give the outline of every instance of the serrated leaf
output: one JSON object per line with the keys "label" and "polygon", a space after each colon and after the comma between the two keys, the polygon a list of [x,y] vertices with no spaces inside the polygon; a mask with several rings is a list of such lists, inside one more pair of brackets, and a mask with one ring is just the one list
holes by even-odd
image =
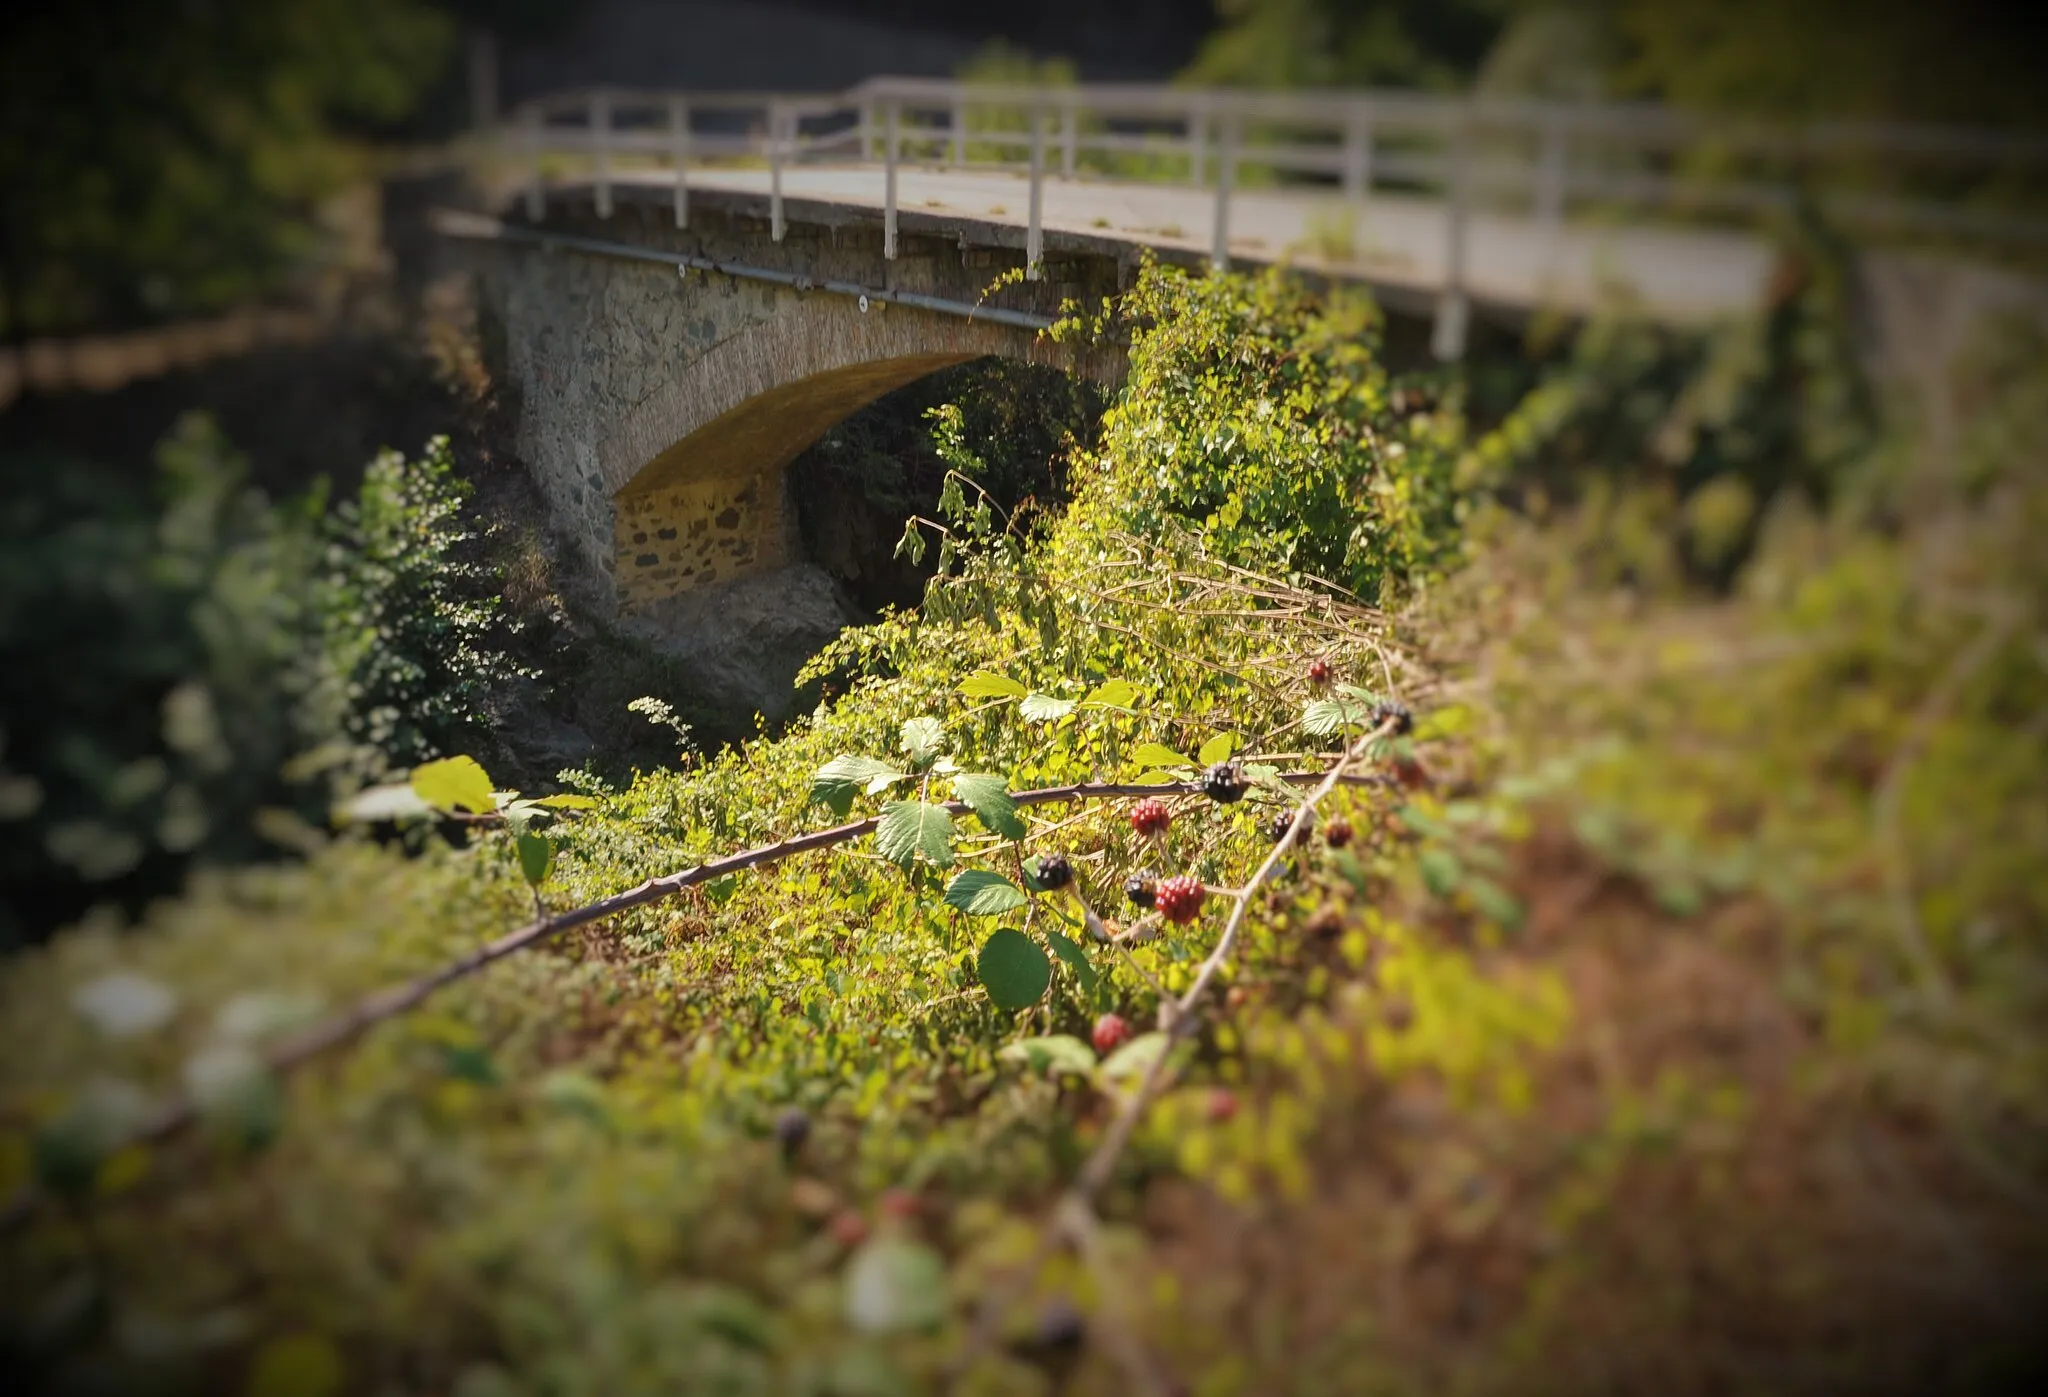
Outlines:
{"label": "serrated leaf", "polygon": [[517,850],[523,875],[530,886],[538,887],[546,880],[552,862],[553,846],[550,840],[541,835],[522,833],[517,838]]}
{"label": "serrated leaf", "polygon": [[484,770],[473,758],[463,755],[427,763],[413,770],[408,781],[414,792],[431,806],[444,811],[465,810],[471,813],[483,814],[492,812],[496,807],[492,782]]}
{"label": "serrated leaf", "polygon": [[938,720],[929,716],[907,719],[900,727],[900,747],[915,763],[924,764],[936,758],[944,744],[944,728]]}
{"label": "serrated leaf", "polygon": [[600,802],[595,798],[587,795],[571,793],[566,793],[536,798],[536,803],[543,806],[560,809],[590,809],[598,807]]}
{"label": "serrated leaf", "polygon": [[1310,735],[1324,737],[1335,735],[1349,728],[1363,728],[1369,721],[1372,707],[1365,702],[1345,699],[1324,699],[1311,701],[1304,710],[1303,727]]}
{"label": "serrated leaf", "polygon": [[1147,742],[1139,745],[1130,755],[1131,760],[1142,767],[1152,769],[1167,767],[1191,767],[1195,765],[1194,761],[1171,748],[1156,742]]}
{"label": "serrated leaf", "polygon": [[906,868],[911,867],[920,856],[939,869],[952,864],[952,817],[945,807],[922,801],[894,801],[884,806],[876,832],[876,848],[887,858]]}
{"label": "serrated leaf", "polygon": [[907,777],[890,763],[855,755],[842,755],[827,763],[814,774],[810,795],[811,801],[825,804],[841,817],[850,812],[854,796],[865,787],[872,795]]}
{"label": "serrated leaf", "polygon": [[956,796],[970,808],[985,827],[1004,838],[1019,840],[1025,838],[1027,827],[1014,800],[1008,791],[1006,778],[993,774],[971,773],[955,776],[953,786]]}
{"label": "serrated leaf", "polygon": [[1119,678],[1112,678],[1102,683],[1088,693],[1081,701],[1085,706],[1126,709],[1132,705],[1138,694],[1136,687],[1129,682]]}
{"label": "serrated leaf", "polygon": [[999,915],[1026,905],[1029,899],[1025,891],[1003,876],[986,870],[970,869],[957,874],[947,886],[943,901],[968,915],[981,916]]}
{"label": "serrated leaf", "polygon": [[992,1002],[999,1008],[1007,1010],[1022,1009],[1038,1002],[1050,986],[1051,962],[1031,939],[1015,929],[1003,928],[994,932],[983,945],[977,958],[977,973]]}
{"label": "serrated leaf", "polygon": [[1156,768],[1144,772],[1135,777],[1133,784],[1146,785],[1171,785],[1178,779],[1172,770]]}
{"label": "serrated leaf", "polygon": [[1019,710],[1021,716],[1030,721],[1056,721],[1070,715],[1077,706],[1077,701],[1031,692],[1021,700]]}
{"label": "serrated leaf", "polygon": [[1227,760],[1237,747],[1237,735],[1230,733],[1220,733],[1213,736],[1202,745],[1197,755],[1197,764],[1206,767]]}
{"label": "serrated leaf", "polygon": [[1058,931],[1047,931],[1046,938],[1054,953],[1070,967],[1084,993],[1092,993],[1099,979],[1098,973],[1079,944]]}
{"label": "serrated leaf", "polygon": [[1022,698],[1029,692],[1027,686],[1006,676],[987,671],[977,671],[962,682],[959,690],[963,695],[974,698]]}
{"label": "serrated leaf", "polygon": [[1061,1073],[1084,1076],[1092,1074],[1096,1066],[1096,1055],[1087,1043],[1072,1035],[1058,1034],[1020,1040],[1004,1046],[997,1054],[998,1060],[1021,1063],[1032,1070],[1057,1075]]}
{"label": "serrated leaf", "polygon": [[1448,896],[1457,890],[1464,877],[1463,865],[1451,851],[1437,847],[1427,847],[1419,853],[1417,861],[1424,883],[1436,896]]}

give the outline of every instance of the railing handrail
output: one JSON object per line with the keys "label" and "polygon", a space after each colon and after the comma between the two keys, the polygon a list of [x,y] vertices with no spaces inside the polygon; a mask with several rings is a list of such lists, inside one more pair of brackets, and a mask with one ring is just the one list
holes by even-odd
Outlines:
{"label": "railing handrail", "polygon": [[[898,165],[1010,170],[1030,178],[1027,276],[1037,277],[1042,256],[1042,183],[1109,167],[1118,179],[1214,190],[1212,261],[1228,262],[1232,202],[1246,197],[1245,170],[1335,179],[1345,199],[1364,200],[1389,179],[1441,189],[1445,200],[1448,277],[1440,323],[1462,324],[1465,231],[1474,198],[1526,193],[1541,228],[1557,230],[1575,203],[1597,202],[1748,214],[1784,206],[1829,167],[1867,177],[1873,157],[1895,172],[2048,166],[2048,135],[1890,122],[1815,121],[1802,124],[1707,116],[1646,103],[1536,100],[1391,89],[1260,90],[1135,84],[1034,84],[883,75],[836,93],[670,91],[602,86],[549,94],[513,108],[496,131],[528,156],[530,213],[544,203],[543,161],[551,155],[587,156],[599,214],[609,215],[616,157],[651,156],[674,167],[676,224],[687,227],[689,169],[706,160],[755,157],[769,164],[772,235],[784,234],[783,175],[788,166],[837,159],[883,166],[885,256],[896,255]],[[1978,208],[1873,190],[1867,185],[1820,194],[1821,206],[1852,224],[2048,243],[2048,218],[2009,208]],[[1673,155],[1711,151],[1719,165],[1713,174],[1679,170]],[[1145,167],[1114,163],[1134,154],[1153,158]],[[1455,348],[1460,330],[1439,338]]]}

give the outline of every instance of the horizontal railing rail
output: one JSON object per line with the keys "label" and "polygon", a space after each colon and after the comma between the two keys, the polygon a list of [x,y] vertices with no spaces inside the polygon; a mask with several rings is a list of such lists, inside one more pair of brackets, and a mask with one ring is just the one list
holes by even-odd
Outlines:
{"label": "horizontal railing rail", "polygon": [[541,215],[551,173],[590,186],[599,215],[609,216],[619,175],[652,169],[670,174],[676,225],[688,226],[691,171],[735,164],[768,167],[771,235],[785,235],[784,171],[818,165],[873,167],[883,215],[885,257],[896,256],[900,168],[1022,174],[1028,181],[1026,275],[1037,278],[1043,259],[1043,187],[1048,180],[1125,182],[1206,190],[1211,198],[1210,257],[1219,267],[1230,260],[1232,207],[1279,192],[1364,203],[1382,191],[1432,195],[1443,201],[1445,284],[1439,319],[1462,323],[1466,227],[1476,207],[1518,206],[1547,233],[1584,214],[1678,223],[1752,218],[1808,201],[1855,233],[1935,235],[2026,246],[2048,244],[2048,207],[2014,192],[2043,188],[2048,136],[1891,123],[1813,123],[1796,127],[1707,117],[1639,103],[1558,103],[1392,91],[1251,92],[1121,84],[1027,86],[884,76],[837,94],[689,93],[603,88],[550,95],[518,107],[491,133],[494,146],[523,162],[527,214]]}

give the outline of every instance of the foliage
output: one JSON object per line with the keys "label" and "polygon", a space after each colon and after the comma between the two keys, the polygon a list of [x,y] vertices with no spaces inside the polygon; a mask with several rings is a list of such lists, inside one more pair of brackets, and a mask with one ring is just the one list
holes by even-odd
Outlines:
{"label": "foliage", "polygon": [[305,847],[337,788],[372,776],[382,763],[437,755],[436,740],[474,741],[488,732],[488,694],[515,671],[488,629],[496,610],[480,568],[453,555],[467,539],[444,439],[413,462],[389,452],[372,465],[356,495],[327,514],[320,493],[276,507],[246,484],[246,466],[205,418],[189,417],[159,446],[152,504],[116,472],[86,461],[9,455],[0,589],[0,816],[9,826],[0,865],[8,893],[0,936],[10,943],[33,937],[105,900],[132,908],[177,886],[188,868],[283,856]]}
{"label": "foliage", "polygon": [[515,677],[532,677],[500,649],[501,607],[484,565],[464,555],[475,536],[461,515],[469,487],[455,473],[447,437],[435,437],[417,459],[386,450],[367,468],[358,496],[339,505],[328,529],[330,565],[322,608],[333,661],[345,680],[348,703],[347,735],[405,766],[439,754],[448,747],[475,743],[491,730],[491,695]]}
{"label": "foliage", "polygon": [[[1778,498],[1726,590],[1691,583],[1669,481],[1594,480],[1546,519],[1474,504],[1362,559],[1409,600],[1393,615],[1253,568],[1271,541],[1183,520],[1165,503],[1181,453],[1270,394],[1266,372],[1215,372],[1201,412],[1162,363],[1232,364],[1243,320],[1155,272],[1138,293],[1195,321],[1141,320],[1136,372],[1063,517],[1039,535],[986,519],[965,486],[928,525],[954,546],[922,609],[849,634],[818,664],[852,675],[847,691],[780,735],[605,790],[570,824],[471,821],[413,856],[346,835],[299,867],[209,880],[128,940],[72,933],[0,974],[0,1094],[12,1170],[62,1192],[0,1260],[8,1291],[38,1302],[8,1337],[44,1374],[244,1380],[290,1362],[428,1392],[933,1391],[956,1358],[973,1393],[1133,1391],[1119,1355],[1144,1349],[1201,1392],[1722,1391],[2016,1390],[2040,1274],[2045,1167],[2042,744],[2014,738],[2043,708],[2040,445],[2041,360],[2002,364],[1953,475],[1913,476],[1920,506],[1887,530],[1847,499]],[[1127,876],[1181,872],[1233,888],[1271,855],[1269,785],[1228,806],[1180,794],[1163,838],[1139,835],[1113,801],[1003,809],[994,796],[1220,760],[1315,766],[1385,697],[1409,704],[1415,723],[1319,815],[1353,837],[1309,840],[1248,895],[1225,986],[1179,1049],[1143,1033],[1098,1062],[1086,1039],[1102,1012],[1149,1025],[1216,945],[1216,917],[1176,926],[1119,905]],[[266,1095],[222,1067],[235,1044],[277,1042],[275,1005],[353,997],[450,963],[527,918],[534,893],[579,904],[742,849],[769,849],[858,804],[905,834],[783,856],[492,965]],[[1155,1063],[1168,1085],[1118,1159],[1097,1227],[1072,1254],[1040,1252],[1048,1206]],[[216,1087],[210,1133],[109,1154],[119,1124],[191,1077]],[[1065,1358],[1032,1340],[1052,1302],[1080,1318]],[[1316,349],[1329,333],[1302,304],[1269,324]],[[1232,277],[1213,299],[1227,310],[1274,293]],[[1001,1295],[984,1349],[970,1353],[977,1306]],[[1337,403],[1383,441],[1403,424]]]}
{"label": "foliage", "polygon": [[1414,0],[1219,0],[1220,27],[1210,35],[1183,77],[1194,83],[1267,87],[1380,86],[1461,87],[1491,45],[1513,0],[1458,0],[1449,4],[1418,3]]}
{"label": "foliage", "polygon": [[0,162],[10,194],[0,229],[0,324],[15,334],[42,334],[206,312],[268,290],[313,258],[325,238],[318,206],[366,171],[350,130],[401,116],[442,63],[452,31],[445,17],[419,0],[218,0],[208,5],[124,5],[90,0],[80,4],[11,10],[0,45],[6,79],[0,82]]}

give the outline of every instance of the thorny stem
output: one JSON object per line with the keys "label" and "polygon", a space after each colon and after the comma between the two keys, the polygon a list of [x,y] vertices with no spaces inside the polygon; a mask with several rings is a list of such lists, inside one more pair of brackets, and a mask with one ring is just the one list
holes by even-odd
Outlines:
{"label": "thorny stem", "polygon": [[[776,863],[796,855],[843,844],[875,832],[880,817],[871,817],[790,838],[647,881],[596,902],[538,918],[420,977],[369,993],[350,1007],[277,1044],[265,1055],[265,1066],[280,1075],[348,1043],[373,1026],[411,1010],[439,990],[509,956],[547,942],[566,931],[679,895],[684,890],[750,868]],[[1028,806],[1069,801],[1198,792],[1196,784],[1084,783],[1012,793],[1016,805]],[[170,1100],[122,1145],[152,1143],[174,1136],[196,1123],[201,1111],[189,1097]],[[30,1218],[43,1195],[31,1184],[23,1184],[0,1209],[0,1236],[13,1232]],[[1326,787],[1342,776],[1345,762],[1327,775],[1313,772],[1284,774],[1280,779],[1298,784],[1323,779]],[[954,801],[943,806],[954,817],[972,813],[964,802]]]}

